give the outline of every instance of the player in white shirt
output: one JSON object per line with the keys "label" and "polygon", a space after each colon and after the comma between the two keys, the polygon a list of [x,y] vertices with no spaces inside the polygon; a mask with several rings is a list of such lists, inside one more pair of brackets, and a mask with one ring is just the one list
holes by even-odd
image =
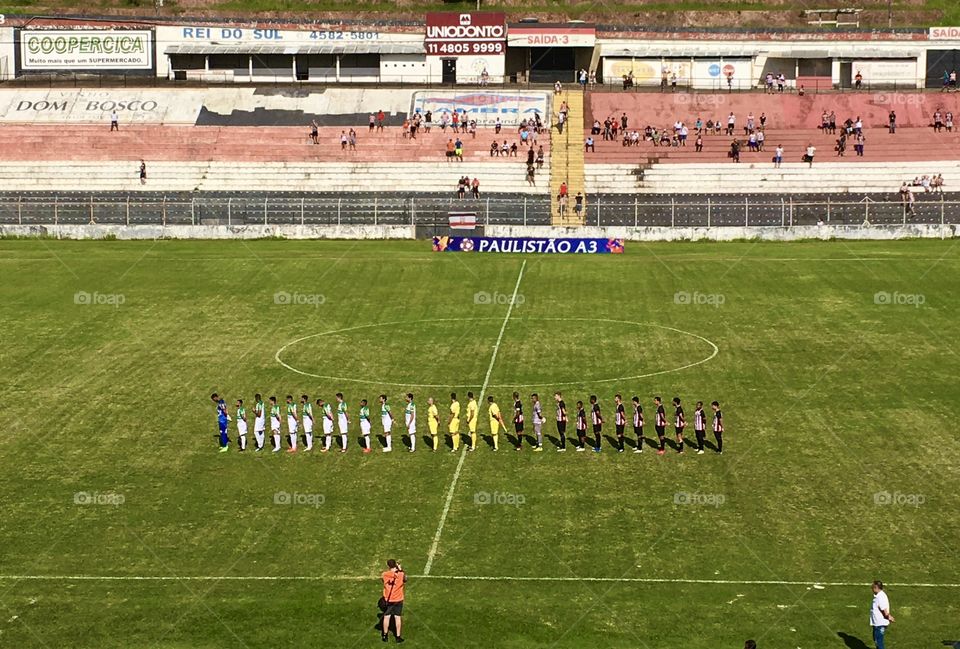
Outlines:
{"label": "player in white shirt", "polygon": [[385,446],[382,452],[388,452],[392,451],[392,437],[391,433],[393,421],[390,407],[387,401],[387,396],[384,394],[380,394],[379,399],[381,406],[381,420],[384,432],[385,442]]}
{"label": "player in white shirt", "polygon": [[358,418],[362,436],[363,436],[364,444],[363,453],[367,454],[371,452],[371,440],[370,442],[371,429],[370,414],[367,399],[362,399],[360,403],[360,409]]}
{"label": "player in white shirt", "polygon": [[295,453],[297,449],[297,445],[299,422],[299,418],[297,412],[297,406],[293,399],[292,395],[287,395],[286,400],[286,404],[289,444],[288,453]]}
{"label": "player in white shirt", "polygon": [[317,399],[316,404],[321,413],[324,436],[324,445],[320,452],[325,453],[329,451],[331,446],[331,438],[334,428],[334,423],[332,407],[329,403],[325,403],[322,399]]}
{"label": "player in white shirt", "polygon": [[343,394],[338,392],[335,396],[337,401],[337,409],[338,427],[340,432],[341,442],[341,453],[347,452],[349,419],[347,404],[344,399]]}
{"label": "player in white shirt", "polygon": [[533,450],[536,452],[543,452],[542,441],[542,426],[545,421],[542,410],[542,405],[536,392],[531,395],[532,403],[532,419],[536,440],[536,446]]}
{"label": "player in white shirt", "polygon": [[256,446],[255,451],[262,451],[265,439],[265,425],[266,421],[264,405],[262,401],[262,397],[258,392],[255,396],[254,416],[255,414],[254,431]]}
{"label": "player in white shirt", "polygon": [[239,451],[244,451],[246,448],[246,437],[248,429],[245,411],[242,398],[236,401],[236,422],[238,435]]}
{"label": "player in white shirt", "polygon": [[885,636],[888,626],[895,620],[890,613],[890,606],[888,598],[884,590],[884,586],[882,582],[878,580],[873,582],[872,587],[872,591],[874,595],[871,606],[870,623],[873,633],[873,638],[877,649],[885,649]]}
{"label": "player in white shirt", "polygon": [[312,407],[312,405],[309,400],[308,395],[305,394],[301,396],[301,420],[303,427],[305,442],[305,450],[308,451],[312,450],[313,440],[313,433],[312,435],[314,421]]}
{"label": "player in white shirt", "polygon": [[274,395],[269,398],[270,408],[270,425],[273,443],[273,448],[272,452],[279,452],[281,449],[281,421],[280,408]]}
{"label": "player in white shirt", "polygon": [[407,393],[406,395],[405,422],[410,442],[410,452],[415,452],[416,444],[416,407],[414,403],[414,397],[412,393]]}

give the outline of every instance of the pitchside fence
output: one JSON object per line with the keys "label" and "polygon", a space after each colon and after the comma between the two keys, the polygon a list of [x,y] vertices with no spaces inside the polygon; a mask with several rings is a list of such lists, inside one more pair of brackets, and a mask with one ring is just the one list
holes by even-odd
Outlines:
{"label": "pitchside fence", "polygon": [[[152,195],[129,196],[49,197],[0,197],[0,223],[30,225],[84,224],[241,225],[247,224],[324,225],[391,225],[446,226],[451,212],[476,214],[478,225],[548,225],[553,217],[548,196],[473,199],[380,197],[195,197]],[[858,201],[844,200],[801,201],[790,197],[746,198],[698,196],[690,199],[650,202],[638,196],[592,196],[584,209],[585,223],[592,226],[667,227],[762,226],[790,227],[795,225],[832,224],[929,224],[960,223],[960,201],[947,201],[940,195],[923,196],[911,207],[899,200],[879,201],[867,198]]]}

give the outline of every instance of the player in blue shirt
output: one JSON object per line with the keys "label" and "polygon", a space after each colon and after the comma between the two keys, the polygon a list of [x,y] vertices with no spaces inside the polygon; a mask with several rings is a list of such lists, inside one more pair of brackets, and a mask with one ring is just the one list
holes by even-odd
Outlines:
{"label": "player in blue shirt", "polygon": [[230,418],[227,411],[227,406],[225,400],[219,397],[218,393],[213,393],[210,398],[216,405],[219,433],[220,453],[229,451],[229,439],[227,433],[227,429]]}

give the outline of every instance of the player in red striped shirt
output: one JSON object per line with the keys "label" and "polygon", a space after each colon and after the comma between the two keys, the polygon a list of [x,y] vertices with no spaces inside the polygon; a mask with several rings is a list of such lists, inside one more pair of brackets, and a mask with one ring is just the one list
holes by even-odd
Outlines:
{"label": "player in red striped shirt", "polygon": [[624,406],[622,402],[622,396],[619,394],[615,394],[615,424],[618,446],[618,453],[624,453],[624,434],[626,419]]}
{"label": "player in red striped shirt", "polygon": [[695,433],[698,447],[697,454],[704,454],[704,449],[705,429],[706,423],[705,414],[702,401],[698,401],[696,404],[695,415]]}
{"label": "player in red striped shirt", "polygon": [[713,428],[714,434],[717,444],[717,453],[722,454],[723,445],[722,436],[724,430],[721,409],[718,401],[714,401],[710,404],[714,413],[713,422]]}
{"label": "player in red striped shirt", "polygon": [[654,399],[654,405],[656,406],[655,423],[655,428],[659,443],[658,455],[663,455],[665,451],[665,436],[666,420],[665,411],[661,397],[657,396]]}
{"label": "player in red striped shirt", "polygon": [[602,451],[601,441],[603,420],[597,398],[595,395],[591,395],[589,400],[591,404],[593,430],[595,441],[594,452],[599,453]]}
{"label": "player in red striped shirt", "polygon": [[586,416],[584,409],[584,405],[582,401],[577,401],[576,404],[577,409],[576,418],[576,427],[579,440],[579,445],[576,450],[579,452],[585,451],[585,447],[587,423]]}
{"label": "player in red striped shirt", "polygon": [[679,397],[674,397],[672,402],[675,408],[675,430],[678,447],[678,452],[682,454],[684,449],[683,431],[685,427],[685,417],[683,409],[681,405],[681,401]]}
{"label": "player in red striped shirt", "polygon": [[634,453],[642,453],[644,444],[643,431],[644,420],[643,419],[643,410],[638,396],[634,396],[632,399],[634,409],[633,422],[634,431],[637,441]]}

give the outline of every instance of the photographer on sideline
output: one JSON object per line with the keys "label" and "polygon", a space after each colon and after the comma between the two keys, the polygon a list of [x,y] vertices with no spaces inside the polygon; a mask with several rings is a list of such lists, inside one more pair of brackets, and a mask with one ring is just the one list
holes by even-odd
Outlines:
{"label": "photographer on sideline", "polygon": [[391,618],[395,618],[395,636],[397,644],[404,641],[401,631],[401,623],[404,594],[404,587],[407,580],[407,576],[402,567],[395,559],[387,560],[388,569],[382,573],[383,587],[383,594],[381,600],[381,608],[384,614],[381,638],[384,643],[388,641]]}

